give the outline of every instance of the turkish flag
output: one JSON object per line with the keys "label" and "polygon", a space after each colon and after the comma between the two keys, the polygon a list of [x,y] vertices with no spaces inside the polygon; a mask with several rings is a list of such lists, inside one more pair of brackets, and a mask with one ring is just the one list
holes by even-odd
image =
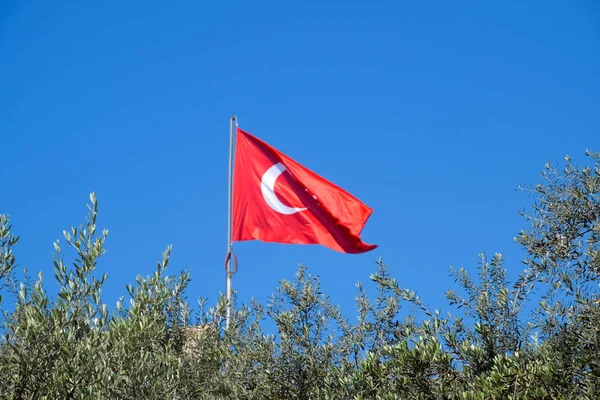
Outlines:
{"label": "turkish flag", "polygon": [[319,244],[343,253],[361,253],[374,249],[377,245],[367,244],[361,241],[360,234],[373,210],[344,190],[323,178],[249,133],[237,128],[237,134],[234,175],[232,241],[260,240],[266,242],[297,244]]}

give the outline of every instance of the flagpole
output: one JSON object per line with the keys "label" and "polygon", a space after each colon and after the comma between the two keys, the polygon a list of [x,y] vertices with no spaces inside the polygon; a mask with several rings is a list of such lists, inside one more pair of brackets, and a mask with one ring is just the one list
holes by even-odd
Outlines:
{"label": "flagpole", "polygon": [[226,267],[226,298],[228,303],[226,313],[226,328],[229,327],[231,315],[231,303],[232,281],[232,272],[231,268],[232,256],[232,196],[233,174],[233,167],[234,137],[234,126],[236,121],[236,117],[235,115],[230,118],[230,133],[229,156],[228,194],[228,211],[227,242],[227,251],[228,253]]}

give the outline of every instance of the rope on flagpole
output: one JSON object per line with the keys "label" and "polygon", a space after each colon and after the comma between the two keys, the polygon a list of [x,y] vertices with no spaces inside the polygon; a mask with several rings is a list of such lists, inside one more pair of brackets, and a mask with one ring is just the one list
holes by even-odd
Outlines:
{"label": "rope on flagpole", "polygon": [[[237,254],[232,250],[227,253],[224,264],[224,267],[227,272],[229,265],[229,261],[233,261],[234,269],[229,271],[231,275],[234,275],[238,270],[238,261]],[[233,254],[233,259],[232,257]]]}

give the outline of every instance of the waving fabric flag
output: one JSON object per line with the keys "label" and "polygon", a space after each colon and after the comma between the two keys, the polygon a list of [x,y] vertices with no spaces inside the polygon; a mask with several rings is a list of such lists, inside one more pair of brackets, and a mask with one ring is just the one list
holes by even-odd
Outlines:
{"label": "waving fabric flag", "polygon": [[233,222],[232,241],[260,240],[266,242],[297,244],[319,244],[344,253],[361,253],[374,249],[377,245],[363,243],[359,235],[373,210],[344,190],[323,178],[251,134],[237,128],[233,194]]}

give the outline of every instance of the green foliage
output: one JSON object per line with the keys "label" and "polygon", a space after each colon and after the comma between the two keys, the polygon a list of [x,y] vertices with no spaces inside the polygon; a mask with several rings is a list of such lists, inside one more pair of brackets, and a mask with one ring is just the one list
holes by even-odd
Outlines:
{"label": "green foliage", "polygon": [[11,234],[10,218],[6,215],[0,214],[0,304],[2,303],[1,290],[9,285],[5,281],[11,281],[13,272],[16,266],[16,261],[15,257],[12,253],[12,247],[18,243],[19,238]]}
{"label": "green foliage", "polygon": [[[153,274],[126,286],[127,295],[110,308],[102,301],[102,287],[107,277],[96,272],[109,232],[97,230],[98,203],[92,192],[86,224],[62,232],[72,261],[66,262],[59,240],[55,242],[54,271],[59,288],[55,299],[44,290],[42,274],[17,281],[14,248],[18,243],[7,216],[0,215],[0,295],[4,295],[0,349],[0,398],[13,399],[480,399],[597,399],[600,392],[600,242],[600,155],[588,153],[591,165],[580,168],[568,158],[562,170],[546,164],[542,183],[526,190],[535,198],[532,210],[522,213],[531,225],[516,238],[527,254],[524,271],[511,285],[501,255],[481,256],[474,276],[465,269],[450,269],[458,287],[445,293],[450,305],[456,308],[455,315],[427,309],[416,292],[400,286],[381,261],[372,277],[377,293],[372,299],[359,282],[357,287],[355,323],[345,318],[322,291],[319,280],[301,265],[293,281],[282,280],[268,304],[237,305],[234,300],[231,326],[225,330],[226,300],[223,296],[211,307],[201,298],[194,313],[184,294],[191,278],[187,270],[175,275],[167,275],[171,247],[166,248]],[[274,327],[274,334],[264,331],[265,321]],[[6,305],[6,298],[14,298],[14,303]]]}

